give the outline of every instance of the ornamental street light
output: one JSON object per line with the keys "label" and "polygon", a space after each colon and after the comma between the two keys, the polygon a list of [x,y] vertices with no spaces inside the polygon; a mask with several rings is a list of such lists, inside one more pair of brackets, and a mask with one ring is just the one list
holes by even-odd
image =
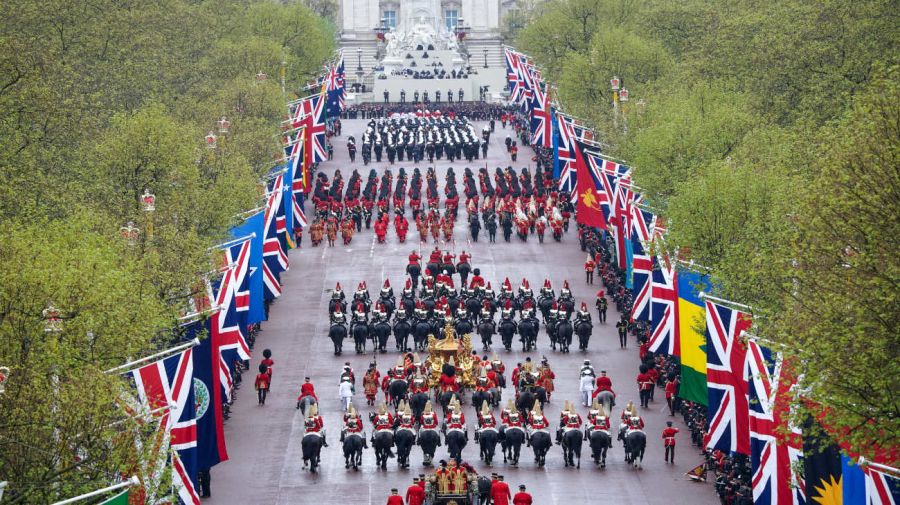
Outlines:
{"label": "ornamental street light", "polygon": [[44,331],[48,333],[57,333],[62,331],[62,316],[60,310],[53,306],[52,301],[42,312],[42,318],[44,321]]}
{"label": "ornamental street light", "polygon": [[211,130],[205,138],[206,144],[208,149],[216,149],[217,147],[217,136]]}
{"label": "ornamental street light", "polygon": [[259,71],[256,75],[256,79],[257,83],[261,83],[267,80],[267,74],[261,71]]}
{"label": "ornamental street light", "polygon": [[126,226],[120,227],[120,234],[126,241],[127,245],[131,246],[135,244],[138,236],[140,232],[140,229],[134,225],[133,221],[129,221]]}
{"label": "ornamental street light", "polygon": [[613,76],[613,77],[610,81],[610,87],[612,91],[618,91],[620,88],[620,81],[618,77],[617,76]]}
{"label": "ornamental street light", "polygon": [[224,115],[217,123],[218,129],[219,134],[225,134],[229,133],[231,123]]}
{"label": "ornamental street light", "polygon": [[484,67],[485,69],[488,68],[487,60],[488,50],[489,49],[485,48],[483,49],[484,61]]}
{"label": "ornamental street light", "polygon": [[155,195],[150,193],[148,189],[145,189],[141,197],[141,201],[144,212],[153,212],[155,209]]}

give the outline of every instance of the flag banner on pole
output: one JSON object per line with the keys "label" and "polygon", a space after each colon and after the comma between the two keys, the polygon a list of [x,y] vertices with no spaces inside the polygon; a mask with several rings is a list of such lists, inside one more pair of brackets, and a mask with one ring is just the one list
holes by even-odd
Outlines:
{"label": "flag banner on pole", "polygon": [[99,505],[129,505],[129,499],[130,491],[126,490],[100,503]]}
{"label": "flag banner on pole", "polygon": [[577,141],[573,143],[575,147],[574,152],[576,171],[576,192],[577,196],[576,211],[576,221],[580,224],[605,230],[607,226],[602,210],[603,200],[606,195],[602,190],[599,182],[595,177],[593,173],[587,166],[583,156],[584,151]]}
{"label": "flag banner on pole", "polygon": [[678,272],[677,281],[677,308],[676,330],[680,346],[681,368],[681,384],[679,388],[679,396],[684,399],[704,405],[708,403],[706,368],[706,340],[704,332],[705,318],[705,305],[698,295],[709,285],[705,276],[696,272],[686,270]]}
{"label": "flag banner on pole", "polygon": [[576,138],[573,132],[571,120],[561,115],[557,114],[558,138],[558,144],[555,162],[558,162],[560,172],[558,176],[559,182],[559,191],[564,195],[576,195],[577,170],[575,153],[578,148],[575,142]]}
{"label": "flag banner on pole", "polygon": [[747,345],[746,375],[748,382],[748,394],[750,413],[750,443],[752,474],[751,482],[755,505],[803,505],[806,501],[802,478],[795,472],[801,458],[803,446],[799,429],[788,424],[794,392],[795,377],[789,365],[767,348],[751,338]]}
{"label": "flag banner on pole", "polygon": [[750,315],[728,307],[707,301],[706,306],[706,335],[708,402],[707,418],[709,426],[706,449],[749,455],[749,407],[747,397],[747,383],[744,371],[746,356],[746,348],[740,336],[751,327]]}
{"label": "flag banner on pole", "polygon": [[250,325],[266,320],[264,304],[263,255],[264,233],[264,212],[261,211],[248,217],[241,225],[232,228],[230,234],[234,237],[253,236],[250,240],[250,251],[246,277],[249,297],[245,320],[245,324]]}
{"label": "flag banner on pole", "polygon": [[199,337],[204,331],[207,336],[201,339],[200,344],[193,349],[193,361],[194,373],[193,386],[195,401],[197,444],[197,470],[206,470],[228,459],[224,436],[223,415],[223,386],[219,375],[221,355],[218,339],[211,330],[211,318],[204,321],[196,321],[183,326],[183,341]]}
{"label": "flag banner on pole", "polygon": [[650,338],[648,343],[650,351],[663,353],[675,356],[680,356],[681,349],[677,322],[678,316],[677,306],[678,302],[677,287],[677,281],[678,273],[668,256],[653,256],[652,260],[651,291],[651,319],[652,329]]}
{"label": "flag banner on pole", "polygon": [[549,97],[549,90],[544,90],[539,86],[535,86],[532,102],[531,120],[530,124],[532,133],[531,140],[531,145],[546,148],[551,147],[552,113]]}
{"label": "flag banner on pole", "polygon": [[[194,375],[193,347],[184,351],[141,367],[125,374],[132,382],[137,392],[141,407],[144,411],[157,413],[151,414],[159,424],[160,437],[154,450],[155,454],[167,454],[171,450],[169,458],[158,458],[158,463],[164,466],[168,463],[172,471],[172,485],[182,503],[194,505],[199,504],[199,496],[197,492],[198,440],[197,424],[194,407],[195,403],[195,394],[192,379]],[[163,468],[151,469],[154,475],[162,475]]]}

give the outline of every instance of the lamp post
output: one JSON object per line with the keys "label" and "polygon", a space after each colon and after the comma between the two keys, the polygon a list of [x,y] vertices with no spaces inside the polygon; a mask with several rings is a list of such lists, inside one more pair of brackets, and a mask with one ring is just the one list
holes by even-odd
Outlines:
{"label": "lamp post", "polygon": [[487,48],[483,48],[484,64],[484,68],[487,69],[488,67],[487,60],[488,50]]}
{"label": "lamp post", "polygon": [[259,71],[256,75],[256,79],[257,83],[261,83],[267,80],[267,74],[261,71]]}
{"label": "lamp post", "polygon": [[361,47],[358,47],[357,50],[358,61],[358,65],[356,70],[357,80],[357,92],[359,92],[362,86],[363,74],[363,68],[361,64],[361,56],[363,51]]}

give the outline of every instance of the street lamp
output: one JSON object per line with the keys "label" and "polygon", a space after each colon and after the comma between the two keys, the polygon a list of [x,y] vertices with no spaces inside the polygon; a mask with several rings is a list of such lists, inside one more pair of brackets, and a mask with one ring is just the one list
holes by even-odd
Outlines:
{"label": "street lamp", "polygon": [[357,72],[358,74],[362,74],[363,73],[363,69],[361,63],[362,48],[358,46],[357,50],[358,60]]}
{"label": "street lamp", "polygon": [[267,74],[261,71],[259,71],[256,75],[256,79],[257,83],[261,83],[267,80]]}
{"label": "street lamp", "polygon": [[217,137],[211,130],[205,138],[206,144],[208,149],[216,149],[217,147]]}
{"label": "street lamp", "polygon": [[627,102],[629,98],[629,93],[627,89],[623,87],[623,88],[620,89],[619,94],[619,100],[622,102]]}
{"label": "street lamp", "polygon": [[612,91],[618,91],[620,88],[620,81],[618,77],[617,76],[613,76],[613,77],[610,81],[610,86]]}
{"label": "street lamp", "polygon": [[148,189],[146,189],[141,197],[141,201],[144,212],[153,212],[155,209],[155,195],[150,193]]}
{"label": "street lamp", "polygon": [[140,233],[140,229],[134,225],[133,221],[129,221],[126,226],[120,227],[120,235],[125,239],[127,244],[131,246],[135,244],[139,233]]}
{"label": "street lamp", "polygon": [[62,331],[62,316],[61,311],[53,306],[52,302],[49,303],[47,308],[42,311],[42,318],[44,321],[44,331],[50,333],[56,333]]}
{"label": "street lamp", "polygon": [[488,49],[486,48],[483,49],[484,61],[484,67],[485,69],[488,68],[487,61]]}

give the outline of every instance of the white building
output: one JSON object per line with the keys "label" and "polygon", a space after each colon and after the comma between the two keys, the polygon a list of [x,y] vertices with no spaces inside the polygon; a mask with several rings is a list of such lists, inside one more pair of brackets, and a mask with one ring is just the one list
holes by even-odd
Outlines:
{"label": "white building", "polygon": [[[343,50],[348,83],[365,83],[367,91],[375,91],[378,95],[359,98],[380,101],[384,87],[398,94],[398,85],[393,77],[388,84],[377,79],[379,68],[383,68],[380,59],[384,57],[385,44],[379,44],[376,37],[376,27],[385,27],[399,36],[428,24],[439,36],[452,34],[456,28],[461,26],[467,29],[465,40],[460,49],[466,66],[477,68],[478,77],[466,85],[468,96],[476,96],[480,85],[489,85],[492,93],[502,87],[502,80],[493,75],[498,72],[505,74],[505,65],[500,39],[500,26],[504,15],[515,6],[515,0],[341,0],[339,17],[340,45]],[[444,83],[421,83],[416,83],[421,88],[440,86]]]}

